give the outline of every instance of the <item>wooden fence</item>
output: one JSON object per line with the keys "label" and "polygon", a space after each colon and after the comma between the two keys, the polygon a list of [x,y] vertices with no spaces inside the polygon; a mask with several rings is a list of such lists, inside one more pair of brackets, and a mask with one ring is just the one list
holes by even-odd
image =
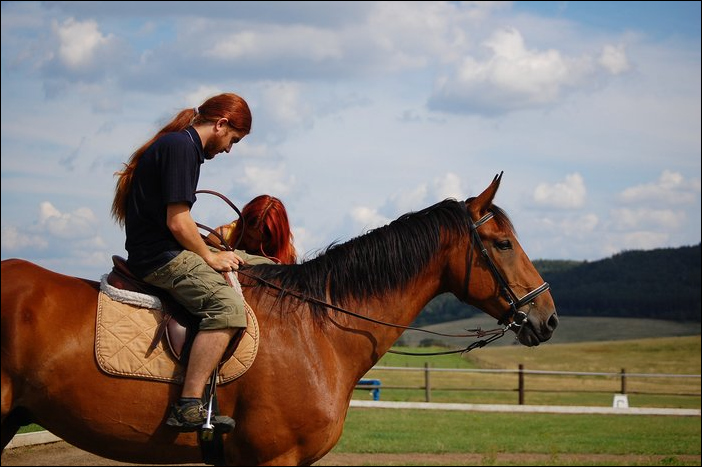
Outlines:
{"label": "wooden fence", "polygon": [[[641,394],[663,396],[681,396],[700,397],[700,386],[701,374],[667,374],[627,373],[624,368],[619,372],[584,372],[528,370],[521,363],[517,369],[467,369],[433,368],[426,362],[424,367],[404,367],[376,366],[357,384],[356,389],[373,389],[373,399],[379,400],[381,390],[423,390],[425,402],[432,402],[432,391],[483,391],[496,392],[503,391],[518,392],[518,404],[523,405],[525,401],[525,393],[530,392],[585,393],[590,392],[627,395],[628,394]],[[496,386],[486,387],[446,385],[435,385],[433,375],[438,373],[462,373],[512,375],[517,378],[502,379]],[[586,384],[580,383],[574,388],[559,387],[557,390],[541,387],[537,384],[527,385],[527,380],[532,381],[538,377],[566,377],[591,378],[600,380],[595,384]],[[388,384],[388,378],[384,380],[379,375],[387,371],[397,371],[422,373],[421,383],[400,385]],[[687,380],[697,379],[699,383],[686,385],[671,392],[669,380],[683,378]],[[645,385],[637,384],[631,385],[632,380],[650,380],[660,379],[662,383],[657,386],[651,384]]]}

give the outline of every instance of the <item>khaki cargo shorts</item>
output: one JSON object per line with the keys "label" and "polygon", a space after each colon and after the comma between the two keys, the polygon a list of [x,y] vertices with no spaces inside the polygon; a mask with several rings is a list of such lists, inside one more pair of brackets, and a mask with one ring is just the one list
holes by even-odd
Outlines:
{"label": "khaki cargo shorts", "polygon": [[[145,277],[143,281],[166,290],[171,294],[176,301],[182,305],[191,313],[201,319],[199,330],[212,330],[242,327],[247,327],[247,319],[243,297],[239,292],[229,285],[221,273],[216,271],[207,264],[201,256],[188,250],[184,250],[168,263]],[[250,255],[238,250],[235,252],[248,263],[255,264],[271,261],[266,258]]]}

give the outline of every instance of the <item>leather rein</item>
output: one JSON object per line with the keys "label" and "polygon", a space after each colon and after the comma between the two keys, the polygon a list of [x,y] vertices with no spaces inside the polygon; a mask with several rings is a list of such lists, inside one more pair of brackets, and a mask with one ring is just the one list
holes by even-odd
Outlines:
{"label": "leather rein", "polygon": [[[278,290],[283,294],[292,296],[302,301],[313,303],[364,320],[389,327],[422,332],[443,337],[462,338],[479,338],[488,337],[472,343],[464,348],[449,351],[418,353],[388,350],[388,353],[417,356],[428,356],[443,355],[468,352],[476,348],[480,348],[502,337],[512,328],[516,328],[518,334],[527,318],[527,314],[518,309],[526,304],[531,303],[535,297],[546,291],[551,287],[545,282],[540,286],[520,298],[513,291],[494,263],[477,232],[478,228],[493,217],[493,213],[489,212],[480,219],[474,223],[468,214],[469,227],[472,240],[468,253],[469,259],[468,265],[472,264],[473,248],[477,245],[491,272],[500,287],[501,292],[511,308],[498,322],[502,327],[489,330],[475,329],[467,329],[468,334],[448,334],[415,327],[386,322],[357,313],[319,299],[301,294],[292,290],[287,289],[240,268],[237,272],[255,280],[267,287]],[[236,242],[234,247],[230,246],[218,232],[206,226],[196,223],[201,228],[215,235],[221,241],[219,248],[232,251],[238,246],[243,236],[245,225],[242,226],[242,236]],[[244,222],[241,212],[230,200],[220,193],[208,190],[199,190],[194,193],[205,193],[218,196],[237,212],[240,220]],[[470,268],[467,273],[469,280],[470,274]]]}

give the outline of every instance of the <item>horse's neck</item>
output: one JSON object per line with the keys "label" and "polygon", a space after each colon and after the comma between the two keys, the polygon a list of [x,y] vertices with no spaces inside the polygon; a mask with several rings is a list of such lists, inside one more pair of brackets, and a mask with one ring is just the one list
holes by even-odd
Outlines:
{"label": "horse's neck", "polygon": [[[280,342],[297,342],[309,355],[328,355],[315,363],[325,367],[323,371],[341,378],[349,377],[349,384],[353,384],[369,370],[403,333],[404,327],[411,324],[426,304],[439,293],[445,292],[444,287],[448,254],[446,248],[442,248],[422,270],[402,286],[365,298],[350,298],[327,308],[323,315],[312,309],[319,305],[316,300],[307,301],[293,292],[287,297],[284,291],[272,291],[266,288],[259,288],[248,297],[253,300],[252,305],[261,319],[261,329],[268,329],[269,342],[263,343],[275,355]],[[244,286],[245,296],[250,289]],[[288,354],[290,349],[280,349]]]}
{"label": "horse's neck", "polygon": [[359,377],[363,376],[387,351],[413,321],[429,301],[440,293],[440,271],[425,271],[400,290],[391,291],[380,297],[357,301],[348,306],[347,310],[366,316],[368,320],[348,315],[338,321],[344,324],[334,331],[335,346],[339,351],[339,358],[347,362],[348,366],[355,369]]}
{"label": "horse's neck", "polygon": [[403,326],[407,326],[412,323],[427,303],[436,296],[438,295],[439,285],[438,278],[427,277],[425,278],[418,278],[410,283],[401,290],[391,292],[379,299],[370,303],[371,306],[369,310],[370,315],[376,319],[386,322],[394,323]]}

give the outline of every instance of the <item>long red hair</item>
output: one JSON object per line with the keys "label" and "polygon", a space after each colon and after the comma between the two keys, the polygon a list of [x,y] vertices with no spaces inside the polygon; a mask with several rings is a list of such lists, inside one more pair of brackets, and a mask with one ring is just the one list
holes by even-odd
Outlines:
{"label": "long red hair", "polygon": [[256,249],[250,248],[245,248],[248,253],[264,256],[277,262],[287,264],[291,264],[297,262],[297,254],[293,244],[294,238],[291,230],[286,208],[280,199],[269,195],[259,195],[244,206],[241,212],[241,216],[244,222],[238,221],[227,237],[227,241],[234,247],[238,239],[242,237],[244,227],[248,231],[255,231],[260,234],[261,240]]}

